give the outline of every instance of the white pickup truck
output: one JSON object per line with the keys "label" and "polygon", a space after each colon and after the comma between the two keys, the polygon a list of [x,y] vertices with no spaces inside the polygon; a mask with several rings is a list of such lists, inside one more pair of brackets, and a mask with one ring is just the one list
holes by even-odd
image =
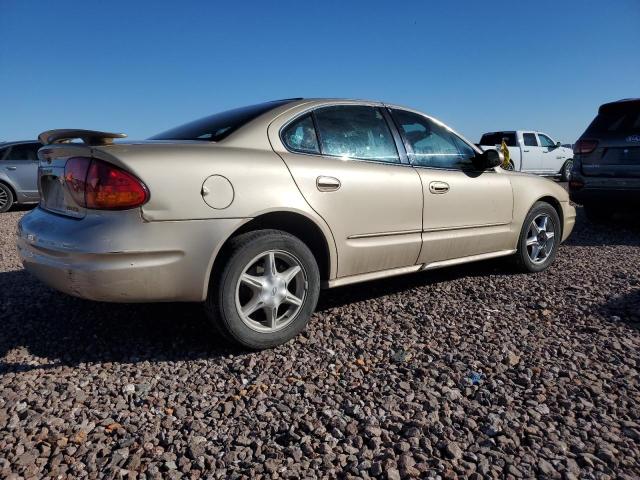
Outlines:
{"label": "white pickup truck", "polygon": [[484,150],[500,147],[504,138],[509,151],[510,161],[507,169],[548,176],[560,177],[563,182],[570,179],[573,162],[573,151],[569,148],[563,147],[560,142],[556,142],[544,133],[535,131],[497,131],[483,134],[478,146]]}

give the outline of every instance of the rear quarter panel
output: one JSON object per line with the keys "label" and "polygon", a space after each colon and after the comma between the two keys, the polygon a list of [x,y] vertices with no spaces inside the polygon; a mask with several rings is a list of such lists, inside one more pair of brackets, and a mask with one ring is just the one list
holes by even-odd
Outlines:
{"label": "rear quarter panel", "polygon": [[[251,219],[270,212],[293,212],[307,217],[319,227],[327,241],[331,261],[330,276],[334,277],[337,266],[337,262],[332,234],[328,226],[309,206],[302,196],[282,159],[271,148],[265,132],[261,136],[254,132],[247,132],[243,136],[237,135],[223,143],[196,142],[181,144],[148,143],[131,145],[123,144],[95,147],[93,153],[97,157],[126,169],[142,180],[149,189],[150,199],[141,209],[143,219],[150,222],[225,219]],[[202,190],[204,181],[212,175],[219,175],[227,179],[233,187],[233,200],[228,207],[220,209],[213,208],[204,201]],[[247,148],[242,145],[256,145],[257,148]]]}
{"label": "rear quarter panel", "polygon": [[[150,199],[142,208],[143,217],[150,221],[159,221],[222,218],[250,218],[274,209],[307,210],[307,206],[281,159],[272,151],[208,144],[200,145],[159,144],[139,145],[118,145],[101,147],[95,152],[96,156],[126,169],[141,179],[149,187]],[[225,177],[233,186],[233,199],[229,207],[218,209],[210,207],[203,199],[202,190],[204,181],[213,174]]]}

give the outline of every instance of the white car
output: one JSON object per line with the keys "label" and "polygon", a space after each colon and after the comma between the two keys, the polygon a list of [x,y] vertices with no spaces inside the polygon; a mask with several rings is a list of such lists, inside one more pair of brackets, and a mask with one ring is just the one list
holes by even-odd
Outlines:
{"label": "white car", "polygon": [[551,137],[544,133],[536,131],[497,131],[483,134],[479,146],[484,150],[499,147],[504,139],[510,154],[510,163],[506,169],[548,176],[560,177],[562,181],[569,181],[573,164],[573,151],[569,148],[562,146],[561,142],[554,141]]}

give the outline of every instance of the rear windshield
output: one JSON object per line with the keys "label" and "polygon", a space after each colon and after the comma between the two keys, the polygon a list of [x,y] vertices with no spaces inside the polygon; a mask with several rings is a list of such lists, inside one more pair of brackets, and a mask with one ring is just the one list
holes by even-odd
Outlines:
{"label": "rear windshield", "polygon": [[606,133],[622,134],[623,135],[640,133],[640,103],[634,103],[636,104],[622,105],[615,107],[610,107],[600,112],[588,128],[585,133],[590,135]]}
{"label": "rear windshield", "polygon": [[150,137],[151,140],[190,140],[219,141],[225,138],[234,131],[253,120],[259,116],[273,109],[291,102],[297,99],[287,99],[258,104],[234,109],[214,114],[174,128]]}
{"label": "rear windshield", "polygon": [[516,146],[516,137],[515,132],[496,132],[492,133],[485,134],[481,137],[480,145],[498,145],[502,144],[503,137],[505,139],[507,146]]}

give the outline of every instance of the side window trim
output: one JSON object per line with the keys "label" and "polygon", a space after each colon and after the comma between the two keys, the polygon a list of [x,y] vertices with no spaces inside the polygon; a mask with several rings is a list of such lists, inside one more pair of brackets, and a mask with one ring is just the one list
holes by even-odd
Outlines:
{"label": "side window trim", "polygon": [[309,114],[312,120],[313,125],[316,133],[316,137],[318,144],[319,155],[324,157],[323,148],[322,144],[323,145],[321,133],[318,124],[316,116],[316,112],[317,108],[312,109]]}
{"label": "side window trim", "polygon": [[400,155],[401,163],[410,166],[412,166],[410,158],[414,153],[411,146],[405,139],[401,129],[392,113],[392,111],[389,106],[384,106],[383,110],[385,118],[387,121],[392,132],[397,145],[396,146]]}

